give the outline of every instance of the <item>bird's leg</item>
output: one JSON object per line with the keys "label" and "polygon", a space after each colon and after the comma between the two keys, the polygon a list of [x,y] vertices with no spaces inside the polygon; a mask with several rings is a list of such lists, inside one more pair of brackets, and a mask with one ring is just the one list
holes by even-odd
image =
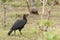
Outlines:
{"label": "bird's leg", "polygon": [[19,30],[19,31],[22,36],[22,33],[20,29]]}
{"label": "bird's leg", "polygon": [[14,35],[16,35],[16,30],[14,30]]}
{"label": "bird's leg", "polygon": [[23,35],[20,29],[19,30],[19,31],[21,35],[20,38],[21,36],[25,37],[27,37]]}
{"label": "bird's leg", "polygon": [[20,31],[21,36],[22,34],[22,32]]}

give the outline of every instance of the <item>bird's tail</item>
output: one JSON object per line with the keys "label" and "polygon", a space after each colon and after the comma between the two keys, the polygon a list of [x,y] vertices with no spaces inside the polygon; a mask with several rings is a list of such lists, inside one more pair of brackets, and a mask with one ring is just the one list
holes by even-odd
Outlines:
{"label": "bird's tail", "polygon": [[10,35],[11,34],[13,30],[10,30],[8,33],[9,37]]}

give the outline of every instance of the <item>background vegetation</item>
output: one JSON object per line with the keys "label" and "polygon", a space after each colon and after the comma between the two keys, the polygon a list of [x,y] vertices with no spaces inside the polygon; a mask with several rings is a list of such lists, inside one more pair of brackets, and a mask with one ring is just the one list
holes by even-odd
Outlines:
{"label": "background vegetation", "polygon": [[[53,21],[53,26],[51,23],[51,28],[50,26],[47,30],[47,32],[41,31],[39,29],[40,24],[37,24],[41,22],[37,22],[40,20],[41,10],[42,12],[42,6],[41,8],[42,5],[40,1],[38,0],[35,2],[38,4],[36,4],[39,14],[40,15],[29,15],[27,24],[25,26],[23,30],[22,31],[22,32],[24,36],[20,35],[19,31],[17,29],[16,34],[17,35],[14,35],[14,31],[11,35],[12,36],[8,36],[7,34],[14,22],[18,19],[22,19],[23,14],[30,14],[28,10],[26,4],[27,6],[26,1],[27,0],[13,0],[9,1],[11,0],[6,0],[6,2],[2,2],[2,0],[0,0],[0,40],[60,40],[60,5],[57,5],[53,6],[52,12],[51,13],[50,20]],[[6,27],[4,27],[4,22],[3,24],[4,19],[3,21],[4,17],[4,7],[3,3],[5,3],[6,11],[6,18],[7,16],[6,23]],[[46,6],[45,10],[44,19],[46,19],[47,15],[47,11],[49,7],[50,6]],[[60,0],[58,0],[59,2],[60,4]],[[44,25],[45,20],[43,23]],[[50,0],[48,1],[51,2]]]}

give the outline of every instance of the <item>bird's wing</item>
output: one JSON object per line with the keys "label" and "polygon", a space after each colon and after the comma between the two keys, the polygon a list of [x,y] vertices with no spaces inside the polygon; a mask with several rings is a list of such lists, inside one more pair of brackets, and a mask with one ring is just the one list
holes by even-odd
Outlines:
{"label": "bird's wing", "polygon": [[13,28],[16,28],[21,27],[25,24],[25,20],[17,20],[13,25],[12,29]]}

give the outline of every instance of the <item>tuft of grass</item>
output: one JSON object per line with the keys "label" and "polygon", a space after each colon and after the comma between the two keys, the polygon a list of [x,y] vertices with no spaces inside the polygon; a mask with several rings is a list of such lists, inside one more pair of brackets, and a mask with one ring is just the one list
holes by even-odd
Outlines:
{"label": "tuft of grass", "polygon": [[45,35],[47,35],[46,39],[49,40],[59,40],[59,36],[58,35],[47,32],[47,34]]}
{"label": "tuft of grass", "polygon": [[8,16],[12,18],[12,17],[16,17],[16,14],[12,13],[11,12]]}
{"label": "tuft of grass", "polygon": [[48,20],[38,20],[38,24],[41,26],[49,26],[49,27],[53,25],[54,23],[54,21]]}

